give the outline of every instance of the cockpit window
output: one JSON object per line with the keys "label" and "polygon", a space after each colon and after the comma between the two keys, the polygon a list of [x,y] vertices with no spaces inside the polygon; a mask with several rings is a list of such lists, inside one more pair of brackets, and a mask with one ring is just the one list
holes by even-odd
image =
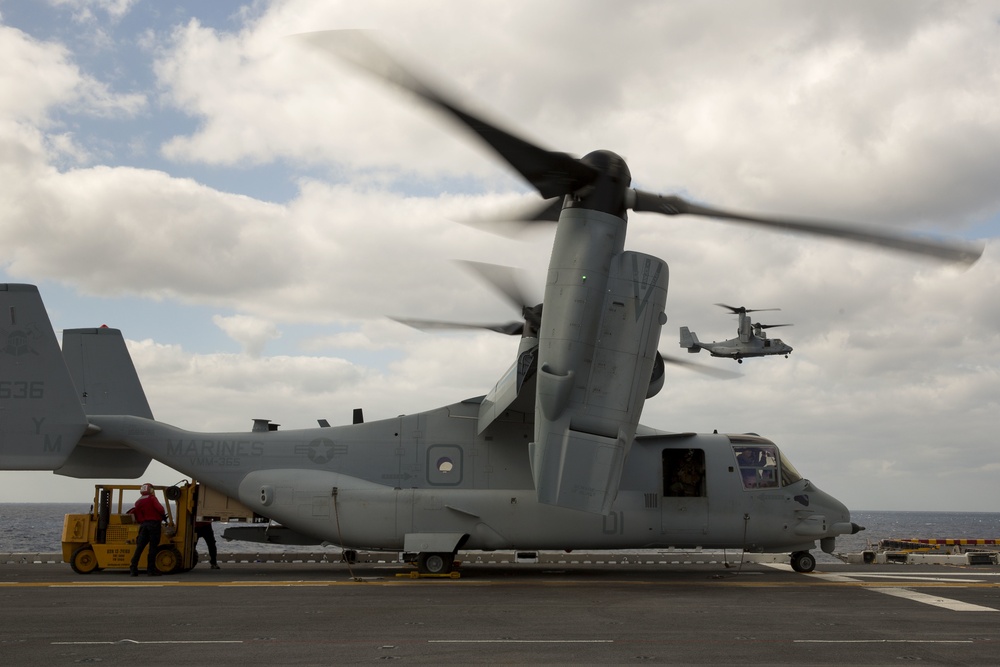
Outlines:
{"label": "cockpit window", "polygon": [[751,489],[776,488],[778,484],[778,463],[777,448],[772,445],[756,445],[752,446],[740,445],[733,448],[735,453],[744,488]]}
{"label": "cockpit window", "polygon": [[733,447],[744,488],[749,489],[758,489],[775,488],[779,486],[787,486],[802,479],[802,477],[786,458],[779,454],[777,447],[773,445],[739,445]]}
{"label": "cockpit window", "polygon": [[785,454],[781,453],[781,486],[787,486],[799,481],[803,478],[791,463]]}

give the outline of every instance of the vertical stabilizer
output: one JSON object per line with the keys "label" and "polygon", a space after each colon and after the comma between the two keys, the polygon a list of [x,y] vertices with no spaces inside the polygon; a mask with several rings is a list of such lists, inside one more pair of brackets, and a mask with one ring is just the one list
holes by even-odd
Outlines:
{"label": "vertical stabilizer", "polygon": [[[152,413],[120,330],[106,327],[94,328],[68,329],[63,332],[63,355],[84,411],[88,415],[128,415],[153,419]],[[64,465],[54,471],[61,475],[80,478],[97,477],[136,478],[145,472],[152,458],[122,445],[97,447],[87,445],[87,439],[71,453]]]}
{"label": "vertical stabilizer", "polygon": [[88,424],[47,314],[36,286],[21,284],[0,284],[0,469],[17,470],[53,470],[63,465],[87,428]]}
{"label": "vertical stabilizer", "polygon": [[700,352],[700,346],[696,334],[690,331],[688,327],[680,327],[680,347],[688,349],[688,353],[695,353]]}
{"label": "vertical stabilizer", "polygon": [[63,353],[70,375],[79,394],[83,408],[87,415],[130,415],[153,419],[152,413],[120,330],[106,327],[94,328],[68,329],[63,332]]}

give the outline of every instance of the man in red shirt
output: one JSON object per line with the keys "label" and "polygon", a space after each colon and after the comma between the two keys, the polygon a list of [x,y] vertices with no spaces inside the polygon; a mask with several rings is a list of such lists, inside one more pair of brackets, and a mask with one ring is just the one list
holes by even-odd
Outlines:
{"label": "man in red shirt", "polygon": [[144,483],[140,488],[140,498],[136,501],[132,512],[139,525],[136,547],[130,565],[130,574],[134,577],[138,576],[138,563],[144,549],[149,545],[149,552],[147,558],[147,575],[152,576],[159,576],[160,572],[156,569],[155,560],[161,536],[161,523],[166,517],[165,509],[156,498],[152,484]]}

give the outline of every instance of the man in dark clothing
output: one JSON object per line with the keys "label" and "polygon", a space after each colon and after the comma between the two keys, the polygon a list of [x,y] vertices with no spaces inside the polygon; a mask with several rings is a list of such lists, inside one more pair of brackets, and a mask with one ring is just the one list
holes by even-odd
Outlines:
{"label": "man in dark clothing", "polygon": [[136,547],[130,566],[130,573],[133,577],[138,576],[138,564],[143,551],[149,544],[149,551],[147,557],[147,575],[152,576],[159,576],[160,572],[156,569],[155,560],[161,536],[161,523],[166,517],[165,510],[155,496],[154,490],[151,484],[145,483],[140,488],[140,497],[136,502],[132,512],[139,525]]}
{"label": "man in dark clothing", "polygon": [[204,539],[208,549],[211,569],[221,569],[217,562],[217,546],[212,522],[208,521],[195,521],[195,546],[199,538]]}

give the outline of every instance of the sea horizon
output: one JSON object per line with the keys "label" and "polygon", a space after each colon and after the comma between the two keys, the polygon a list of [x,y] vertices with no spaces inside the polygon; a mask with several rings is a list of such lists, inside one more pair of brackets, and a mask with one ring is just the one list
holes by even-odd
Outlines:
{"label": "sea horizon", "polygon": [[[858,510],[852,512],[852,521],[866,528],[863,532],[837,537],[836,553],[857,553],[874,548],[880,540],[907,539],[1000,539],[1000,512],[983,512],[903,510]],[[61,538],[64,514],[89,512],[91,502],[18,502],[13,503],[0,503],[0,553],[49,553],[61,551]],[[298,547],[226,540],[221,536],[226,527],[240,523],[215,523],[219,553],[232,553],[250,551],[317,551],[336,548],[322,546]],[[816,553],[821,554],[817,544]]]}

